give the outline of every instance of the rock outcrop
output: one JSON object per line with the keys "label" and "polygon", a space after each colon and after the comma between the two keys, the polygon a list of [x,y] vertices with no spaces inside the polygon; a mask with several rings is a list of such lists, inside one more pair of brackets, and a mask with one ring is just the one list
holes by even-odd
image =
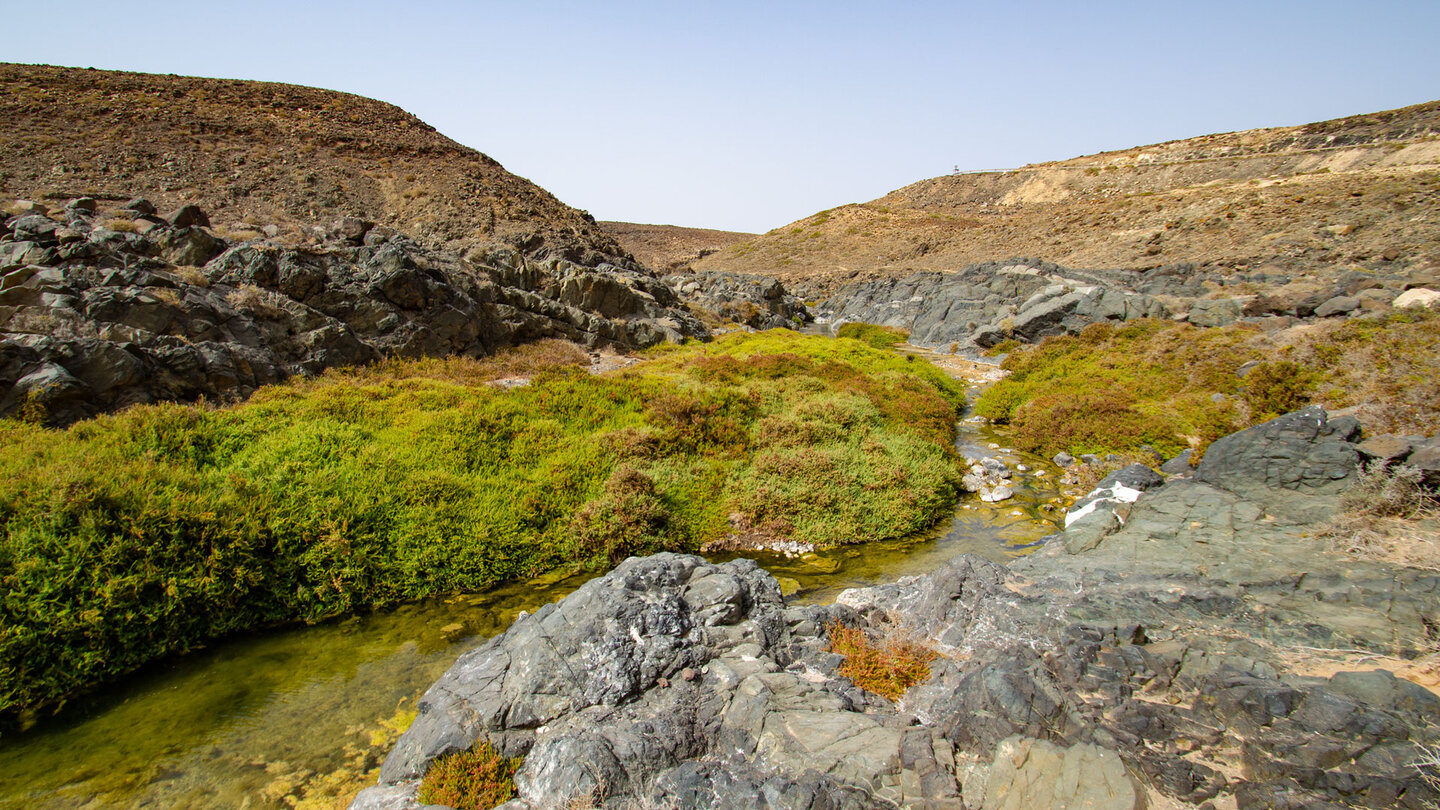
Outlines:
{"label": "rock outcrop", "polygon": [[665,281],[677,295],[693,308],[712,313],[722,320],[742,324],[753,329],[798,328],[814,320],[805,304],[787,291],[778,280],[768,277],[722,272],[703,272],[666,276]]}
{"label": "rock outcrop", "polygon": [[911,344],[933,348],[958,346],[988,348],[1010,338],[1030,343],[1051,335],[1074,333],[1097,321],[1123,321],[1146,317],[1163,317],[1170,313],[1155,296],[1132,288],[1145,280],[1144,275],[1112,271],[1107,273],[1073,270],[1029,258],[969,266],[955,273],[924,272],[906,278],[871,282],[846,288],[817,305],[815,315],[833,324],[856,321],[908,329]]}
{"label": "rock outcrop", "polygon": [[30,405],[41,409],[52,424],[62,424],[139,402],[241,399],[261,385],[390,356],[484,355],[506,346],[545,337],[629,349],[706,333],[665,284],[644,273],[605,264],[587,268],[559,259],[535,261],[506,248],[464,258],[420,246],[395,231],[348,219],[298,245],[266,238],[227,240],[204,226],[204,212],[182,206],[169,220],[154,215],[154,205],[138,199],[110,218],[99,216],[94,200],[78,200],[51,218],[32,206],[0,224],[0,417]]}
{"label": "rock outcrop", "polygon": [[[1326,282],[1312,277],[1300,280],[1263,270],[1250,273],[1224,273],[1187,264],[1168,265],[1141,270],[1080,270],[1034,259],[1014,259],[968,266],[955,272],[924,272],[897,279],[885,279],[843,286],[813,308],[818,320],[834,324],[856,321],[908,329],[911,343],[931,348],[989,348],[1009,339],[1032,344],[1047,336],[1078,333],[1092,322],[1123,322],[1141,318],[1175,318],[1202,327],[1223,326],[1244,320],[1273,331],[1293,324],[1295,319],[1354,316],[1386,311],[1400,305],[1402,292],[1423,276],[1408,272],[1345,272]],[[1411,305],[1426,300],[1418,293],[1405,302]]]}
{"label": "rock outcrop", "polygon": [[[1136,491],[1126,514],[1077,548],[1056,534],[1041,552],[1006,567],[965,555],[926,575],[844,593],[832,607],[786,606],[773,579],[745,560],[716,565],[678,554],[632,559],[565,600],[518,620],[508,632],[465,656],[419,701],[420,715],[383,765],[380,785],[358,796],[354,809],[414,808],[417,781],[433,759],[486,738],[508,755],[525,755],[510,810],[590,802],[594,805],[724,808],[1138,808],[1217,801],[1241,808],[1431,807],[1440,795],[1414,764],[1419,747],[1440,741],[1440,697],[1421,686],[1370,666],[1308,671],[1316,656],[1357,650],[1411,659],[1433,645],[1440,620],[1440,576],[1328,555],[1308,535],[1306,500],[1326,504],[1353,471],[1353,425],[1314,408],[1235,435],[1190,479],[1161,484],[1156,474],[1126,469],[1106,485]],[[896,702],[862,691],[837,672],[841,657],[828,651],[824,629],[832,622],[909,635],[937,651],[928,676]]]}

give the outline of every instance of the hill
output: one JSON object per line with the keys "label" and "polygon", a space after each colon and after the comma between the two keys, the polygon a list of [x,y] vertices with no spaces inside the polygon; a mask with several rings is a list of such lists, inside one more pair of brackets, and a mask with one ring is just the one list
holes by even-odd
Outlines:
{"label": "hill", "polygon": [[695,269],[771,274],[804,294],[826,294],[849,282],[899,277],[923,270],[952,270],[978,263],[1025,255],[1072,267],[1144,269],[1184,263],[1241,270],[1264,268],[1295,275],[1338,266],[1434,260],[1440,243],[1440,101],[1306,125],[1211,135],[1002,171],[951,175],[924,180],[867,203],[839,206],[731,246],[698,262]]}
{"label": "hill", "polygon": [[755,234],[665,225],[656,225],[606,221],[599,221],[598,226],[646,266],[660,273],[682,271],[697,261],[728,246],[753,238]]}
{"label": "hill", "polygon": [[628,255],[585,213],[569,207],[540,187],[510,173],[488,156],[455,142],[396,106],[350,94],[285,84],[0,63],[0,196],[49,201],[86,197],[119,202],[139,190],[164,209],[198,203],[221,225],[249,222],[298,227],[348,216],[370,220],[420,239],[425,245],[462,252],[477,248],[512,247],[535,259],[561,258],[585,265],[626,262]]}

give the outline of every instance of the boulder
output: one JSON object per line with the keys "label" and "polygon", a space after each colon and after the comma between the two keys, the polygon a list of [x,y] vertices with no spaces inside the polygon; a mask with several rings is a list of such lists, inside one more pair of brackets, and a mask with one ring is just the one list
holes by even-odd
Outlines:
{"label": "boulder", "polygon": [[1334,511],[1336,497],[1353,483],[1360,456],[1353,442],[1359,438],[1359,425],[1351,416],[1330,420],[1323,407],[1311,406],[1217,440],[1209,446],[1195,473],[1196,480],[1240,495],[1254,494],[1264,499],[1268,505],[1292,517],[1314,521]]}
{"label": "boulder", "polygon": [[373,222],[354,217],[345,217],[336,222],[330,229],[330,236],[340,241],[357,246],[365,243],[365,236],[375,226]]}
{"label": "boulder", "polygon": [[516,810],[633,799],[715,808],[751,808],[756,794],[794,797],[797,807],[961,807],[950,742],[931,730],[889,722],[894,706],[833,677],[834,657],[825,651],[819,628],[833,619],[824,608],[786,608],[775,580],[747,559],[716,565],[694,556],[661,554],[627,561],[560,602],[518,619],[505,633],[464,656],[419,700],[417,717],[381,767],[381,785],[361,793],[352,808],[388,807],[396,796],[413,796],[414,782],[437,756],[468,747],[483,736],[508,756],[526,756],[516,776]]}
{"label": "boulder", "polygon": [[1405,291],[1393,299],[1392,306],[1398,309],[1416,307],[1435,308],[1440,305],[1440,291],[1421,287],[1417,287]]}
{"label": "boulder", "polygon": [[1241,304],[1237,299],[1226,298],[1224,299],[1202,299],[1191,302],[1188,312],[1188,322],[1194,325],[1204,327],[1215,327],[1227,325],[1240,319],[1243,314]]}
{"label": "boulder", "polygon": [[12,224],[13,239],[18,242],[29,242],[47,246],[57,244],[56,232],[61,228],[61,224],[41,215],[30,215],[19,218]]}
{"label": "boulder", "polygon": [[1368,438],[1356,446],[1361,462],[1367,466],[1378,463],[1382,467],[1388,468],[1404,462],[1411,454],[1414,448],[1410,441],[1401,437],[1385,435]]}
{"label": "boulder", "polygon": [[98,203],[94,198],[88,197],[82,197],[70,200],[66,205],[65,210],[69,213],[78,214],[83,216],[94,215],[98,210]]}
{"label": "boulder", "polygon": [[1440,491],[1440,441],[1432,439],[1426,443],[1418,447],[1406,458],[1405,463],[1420,470],[1424,485],[1433,491]]}
{"label": "boulder", "polygon": [[1331,317],[1349,314],[1349,313],[1361,307],[1361,301],[1353,296],[1343,295],[1328,299],[1315,309],[1314,314],[1318,317]]}
{"label": "boulder", "polygon": [[[187,204],[168,214],[165,218],[174,228],[187,228],[210,227],[211,223],[207,215],[198,206]],[[153,214],[153,209],[148,213]]]}
{"label": "boulder", "polygon": [[1188,448],[1174,457],[1164,462],[1160,468],[1160,472],[1170,475],[1187,475],[1193,472],[1193,467],[1191,461],[1193,457],[1193,450]]}
{"label": "boulder", "polygon": [[21,217],[33,215],[45,216],[49,213],[49,209],[45,206],[37,202],[26,200],[17,200],[6,208],[14,217]]}
{"label": "boulder", "polygon": [[1065,549],[1071,553],[1077,553],[1094,547],[1107,534],[1124,525],[1129,505],[1135,503],[1144,491],[1156,488],[1166,483],[1164,477],[1144,465],[1132,464],[1110,474],[1100,481],[1094,489],[1067,511],[1065,519]]}
{"label": "boulder", "polygon": [[125,205],[123,211],[138,217],[149,217],[155,215],[157,210],[154,204],[147,199],[143,198],[134,198]]}
{"label": "boulder", "polygon": [[162,256],[166,261],[174,265],[200,267],[225,251],[227,246],[225,242],[199,227],[177,225],[175,229],[166,231],[156,241]]}

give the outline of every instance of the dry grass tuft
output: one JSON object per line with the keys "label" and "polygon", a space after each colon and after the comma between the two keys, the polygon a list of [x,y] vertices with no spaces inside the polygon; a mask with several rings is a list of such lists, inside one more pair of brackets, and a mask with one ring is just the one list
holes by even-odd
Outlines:
{"label": "dry grass tuft", "polygon": [[238,287],[226,296],[226,300],[234,309],[246,311],[255,316],[265,318],[281,318],[287,313],[283,305],[283,296],[254,285],[246,284]]}
{"label": "dry grass tuft", "polygon": [[1360,480],[1342,497],[1341,510],[1321,532],[1320,536],[1331,539],[1335,549],[1356,558],[1380,561],[1440,572],[1440,496],[1423,488],[1421,472],[1415,468],[1403,465],[1387,469],[1377,465],[1361,473]]}
{"label": "dry grass tuft", "polygon": [[1440,745],[1427,745],[1422,744],[1417,745],[1418,753],[1416,758],[1411,764],[1420,774],[1425,783],[1436,791],[1440,793]]}
{"label": "dry grass tuft", "polygon": [[348,384],[377,384],[400,379],[430,379],[462,385],[480,385],[504,379],[529,379],[543,373],[583,367],[590,363],[589,353],[581,345],[558,339],[544,339],[501,351],[492,356],[481,358],[457,356],[422,358],[391,357],[379,363],[364,367],[330,370],[312,383],[321,385],[338,382]]}
{"label": "dry grass tuft", "polygon": [[171,269],[171,273],[179,280],[190,285],[202,287],[209,287],[211,282],[208,276],[201,267],[190,266],[177,266]]}

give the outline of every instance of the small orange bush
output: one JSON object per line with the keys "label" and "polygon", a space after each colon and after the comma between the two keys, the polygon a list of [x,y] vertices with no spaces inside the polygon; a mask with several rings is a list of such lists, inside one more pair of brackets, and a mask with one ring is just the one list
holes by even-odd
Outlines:
{"label": "small orange bush", "polygon": [[839,669],[839,674],[850,679],[858,687],[894,700],[902,696],[909,687],[928,678],[930,671],[929,663],[937,657],[935,652],[916,642],[898,635],[893,635],[876,643],[861,629],[848,627],[835,621],[828,627],[829,649],[846,657]]}
{"label": "small orange bush", "polygon": [[436,759],[422,780],[418,798],[425,804],[445,805],[460,810],[487,810],[512,798],[515,793],[512,778],[521,763],[521,758],[506,759],[486,740],[480,740],[471,750]]}

